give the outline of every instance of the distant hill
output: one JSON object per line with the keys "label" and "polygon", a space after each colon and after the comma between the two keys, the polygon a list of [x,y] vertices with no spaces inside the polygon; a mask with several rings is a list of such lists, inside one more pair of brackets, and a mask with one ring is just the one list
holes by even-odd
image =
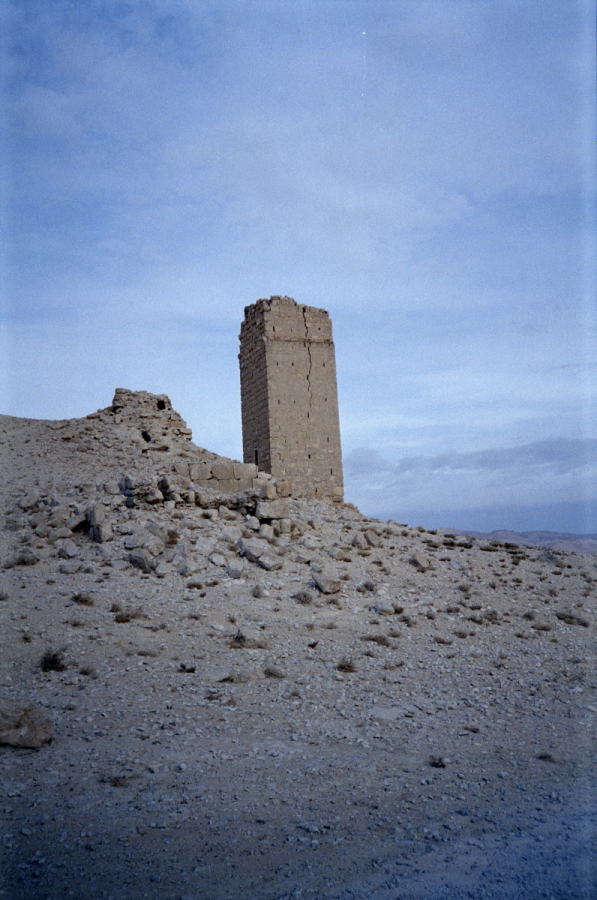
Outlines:
{"label": "distant hill", "polygon": [[488,533],[454,528],[450,531],[458,534],[515,544],[542,547],[560,551],[588,554],[597,554],[597,534],[586,534],[560,533],[548,531],[515,532],[507,530],[497,530]]}

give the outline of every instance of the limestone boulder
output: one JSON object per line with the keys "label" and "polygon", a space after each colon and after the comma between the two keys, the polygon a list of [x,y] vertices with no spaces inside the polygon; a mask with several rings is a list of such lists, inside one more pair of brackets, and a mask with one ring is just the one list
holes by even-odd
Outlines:
{"label": "limestone boulder", "polygon": [[331,572],[322,572],[313,572],[313,580],[318,589],[324,594],[334,594],[340,591],[341,583],[336,574]]}
{"label": "limestone boulder", "polygon": [[268,541],[258,538],[239,539],[237,544],[240,555],[245,557],[251,562],[258,562],[261,556],[263,556],[269,549]]}
{"label": "limestone boulder", "polygon": [[0,707],[0,744],[21,748],[38,749],[53,738],[53,723],[36,704],[30,704],[24,707]]}
{"label": "limestone boulder", "polygon": [[131,551],[128,557],[130,563],[136,568],[148,573],[153,571],[157,566],[157,562],[146,549],[139,548]]}
{"label": "limestone boulder", "polygon": [[429,559],[423,554],[417,550],[412,556],[409,561],[412,566],[422,572],[429,570],[431,567],[431,563]]}

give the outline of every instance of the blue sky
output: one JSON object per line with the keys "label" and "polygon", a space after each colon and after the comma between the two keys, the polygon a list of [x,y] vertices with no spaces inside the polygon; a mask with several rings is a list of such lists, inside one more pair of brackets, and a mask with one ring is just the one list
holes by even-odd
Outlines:
{"label": "blue sky", "polygon": [[237,337],[244,306],[275,293],[330,311],[336,344],[346,495],[366,512],[416,524],[597,532],[595,440],[596,327],[595,282],[595,0],[151,0],[139,1],[20,0],[4,6],[5,58],[3,227],[8,237],[3,265],[2,412],[46,419],[80,416],[110,403],[115,386],[168,393],[201,446],[237,458],[241,453]]}

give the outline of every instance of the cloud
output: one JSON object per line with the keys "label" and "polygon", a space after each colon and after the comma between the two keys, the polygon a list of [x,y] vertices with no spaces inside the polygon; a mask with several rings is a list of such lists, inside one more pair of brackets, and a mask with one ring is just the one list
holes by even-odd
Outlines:
{"label": "cloud", "polygon": [[441,516],[445,524],[465,510],[472,513],[488,509],[510,511],[574,503],[594,508],[597,504],[597,440],[554,438],[511,448],[494,448],[468,453],[451,452],[430,457],[420,456],[404,457],[393,464],[374,451],[362,447],[346,456],[344,463],[346,496],[364,511],[381,517],[400,516],[400,511],[418,512],[419,516]]}

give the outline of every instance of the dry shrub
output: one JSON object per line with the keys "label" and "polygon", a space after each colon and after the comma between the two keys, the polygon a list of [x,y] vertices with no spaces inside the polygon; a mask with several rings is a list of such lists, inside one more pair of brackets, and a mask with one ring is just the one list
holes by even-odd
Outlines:
{"label": "dry shrub", "polygon": [[91,595],[87,592],[76,592],[71,595],[71,600],[76,604],[89,607],[94,605],[94,600]]}
{"label": "dry shrub", "polygon": [[364,635],[359,639],[362,641],[373,642],[381,646],[390,646],[390,642],[387,636],[383,635]]}
{"label": "dry shrub", "polygon": [[196,666],[192,665],[188,665],[184,663],[180,663],[179,670],[179,672],[185,673],[192,674],[196,672]]}
{"label": "dry shrub", "polygon": [[113,603],[110,611],[114,613],[114,621],[117,623],[127,623],[135,619],[148,618],[141,606],[123,609],[119,603]]}
{"label": "dry shrub", "polygon": [[40,661],[40,666],[43,672],[49,672],[54,671],[59,672],[64,671],[67,667],[62,651],[53,651],[48,649],[43,655]]}
{"label": "dry shrub", "polygon": [[234,648],[244,648],[246,645],[247,639],[245,635],[244,635],[239,628],[231,642],[230,646]]}
{"label": "dry shrub", "polygon": [[575,625],[585,627],[589,627],[589,622],[584,618],[568,612],[557,612],[556,615],[557,618],[567,624],[571,625]]}
{"label": "dry shrub", "polygon": [[342,658],[337,666],[338,671],[349,673],[353,673],[357,671],[353,661],[347,658]]}
{"label": "dry shrub", "polygon": [[267,643],[250,638],[248,638],[238,629],[235,635],[230,642],[229,646],[233,649],[267,649]]}
{"label": "dry shrub", "polygon": [[368,580],[356,587],[357,592],[362,593],[375,591],[376,585],[373,581]]}

